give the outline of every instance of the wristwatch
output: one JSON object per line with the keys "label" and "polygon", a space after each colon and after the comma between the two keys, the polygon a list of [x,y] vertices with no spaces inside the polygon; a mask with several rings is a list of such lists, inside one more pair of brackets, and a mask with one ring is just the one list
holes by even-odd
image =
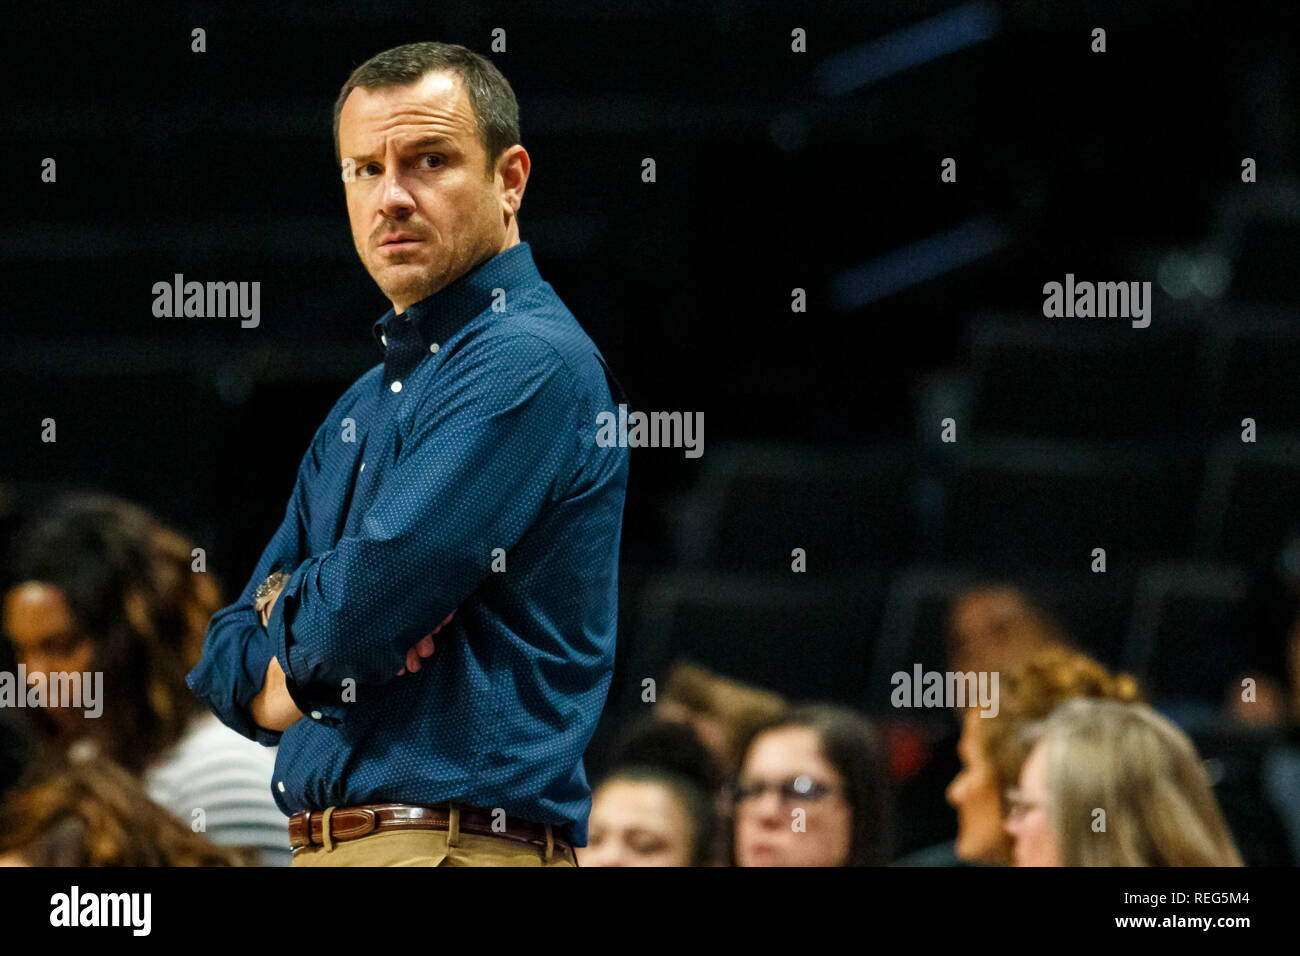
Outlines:
{"label": "wristwatch", "polygon": [[259,615],[266,606],[272,601],[282,588],[288,577],[284,571],[273,571],[256,589],[254,595],[254,609]]}

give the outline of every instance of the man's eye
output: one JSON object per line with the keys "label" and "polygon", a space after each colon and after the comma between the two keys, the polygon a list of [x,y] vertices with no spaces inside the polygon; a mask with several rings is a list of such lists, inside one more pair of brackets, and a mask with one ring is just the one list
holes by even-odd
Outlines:
{"label": "man's eye", "polygon": [[358,176],[368,176],[375,168],[375,164],[371,163],[372,164],[366,164],[360,167],[356,171]]}
{"label": "man's eye", "polygon": [[432,166],[426,166],[426,168],[431,168],[434,166],[441,165],[442,162],[440,157],[432,154],[428,154],[420,158],[422,163],[426,163],[431,160],[433,161]]}

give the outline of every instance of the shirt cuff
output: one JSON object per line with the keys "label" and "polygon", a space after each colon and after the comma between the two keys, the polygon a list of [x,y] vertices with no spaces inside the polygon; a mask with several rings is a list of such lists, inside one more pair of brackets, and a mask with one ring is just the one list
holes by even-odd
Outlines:
{"label": "shirt cuff", "polygon": [[284,674],[286,689],[297,708],[304,714],[304,718],[329,726],[337,726],[346,715],[348,704],[344,699],[345,688],[334,688],[318,683],[304,683],[294,674],[292,659],[287,643],[287,631],[284,624],[283,615],[285,604],[284,597],[292,589],[296,590],[297,578],[301,576],[301,569],[285,585],[271,612],[267,625],[268,643]]}
{"label": "shirt cuff", "polygon": [[265,746],[277,745],[282,734],[261,727],[253,721],[248,707],[264,685],[267,667],[272,656],[271,644],[259,623],[243,627],[244,638],[236,660],[204,657],[186,677],[187,685],[225,725],[245,737]]}
{"label": "shirt cuff", "polygon": [[244,669],[249,678],[248,686],[257,688],[247,700],[240,701],[238,713],[245,718],[252,729],[251,739],[264,746],[277,746],[283,733],[262,727],[252,720],[249,710],[252,701],[265,685],[267,669],[272,656],[270,642],[259,624],[253,637],[246,643],[244,651]]}

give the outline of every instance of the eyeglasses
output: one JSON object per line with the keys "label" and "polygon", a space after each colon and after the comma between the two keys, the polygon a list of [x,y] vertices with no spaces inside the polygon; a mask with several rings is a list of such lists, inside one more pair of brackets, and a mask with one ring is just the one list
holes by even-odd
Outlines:
{"label": "eyeglasses", "polygon": [[1007,819],[1019,818],[1033,810],[1041,808],[1044,804],[1040,801],[1029,801],[1023,792],[1017,789],[1008,789],[1004,796]]}
{"label": "eyeglasses", "polygon": [[835,787],[815,780],[808,775],[800,775],[782,782],[750,781],[738,784],[732,790],[737,804],[762,798],[769,790],[776,790],[783,804],[791,804],[806,801],[818,801],[836,791]]}

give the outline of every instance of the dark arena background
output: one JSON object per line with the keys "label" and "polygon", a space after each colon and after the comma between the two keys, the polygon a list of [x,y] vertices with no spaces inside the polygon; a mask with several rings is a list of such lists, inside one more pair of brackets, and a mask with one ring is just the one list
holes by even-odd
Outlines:
{"label": "dark arena background", "polygon": [[[541,271],[609,361],[633,409],[704,422],[698,447],[633,447],[622,527],[617,654],[608,697],[584,761],[593,786],[625,764],[656,763],[730,795],[753,723],[769,703],[845,705],[873,727],[888,810],[883,863],[951,863],[945,873],[892,872],[916,894],[1018,894],[1049,920],[1066,911],[1046,876],[1016,883],[970,872],[948,786],[960,770],[961,712],[909,688],[928,672],[1001,671],[1003,682],[1039,643],[1062,645],[1134,684],[1194,745],[1241,860],[1251,870],[1300,863],[1300,135],[1300,33],[1292,4],[911,0],[907,2],[287,3],[30,4],[3,12],[3,347],[0,351],[0,523],[7,590],[23,583],[14,562],[22,530],[65,492],[102,492],[139,505],[201,549],[223,605],[235,600],[282,517],[304,449],[340,394],[383,356],[369,329],[389,306],[354,250],[331,140],[331,107],[347,74],[379,50],[424,39],[462,44],[492,60],[514,87],[532,170],[518,222]],[[1121,891],[1243,890],[1245,876],[1075,883],[1066,926],[1123,934],[1114,917],[1177,913],[1125,904]],[[155,315],[155,285],[187,281],[260,283],[260,319]],[[665,725],[690,728],[717,764],[702,771]],[[720,810],[715,865],[737,864],[731,818]],[[1213,918],[1261,913],[1267,891],[1252,903],[1204,908]],[[282,895],[292,880],[260,873],[257,885]],[[5,642],[0,670],[15,673],[22,656]],[[622,896],[589,874],[582,892]],[[203,893],[235,893],[208,878]]]}

